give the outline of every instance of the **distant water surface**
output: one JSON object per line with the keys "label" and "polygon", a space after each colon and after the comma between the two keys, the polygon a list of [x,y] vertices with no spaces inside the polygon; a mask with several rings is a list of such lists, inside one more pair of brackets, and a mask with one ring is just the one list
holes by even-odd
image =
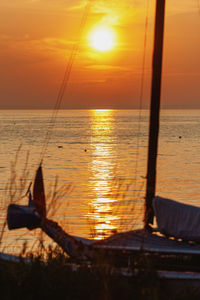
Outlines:
{"label": "distant water surface", "polygon": [[[0,164],[1,218],[1,227],[4,225],[6,207],[12,196],[14,201],[25,204],[28,199],[22,197],[25,193],[30,181],[33,181],[35,171],[39,164],[42,150],[45,145],[46,138],[50,138],[44,155],[43,164],[48,211],[49,217],[59,222],[69,233],[97,239],[101,239],[115,231],[128,230],[142,226],[145,188],[146,164],[148,137],[148,128],[149,112],[133,110],[61,110],[56,117],[55,124],[50,123],[52,112],[48,111],[26,110],[22,111],[2,110],[0,114]],[[199,188],[200,180],[200,110],[162,110],[161,119],[157,176],[157,194],[180,201],[200,206]],[[8,252],[16,252],[18,246],[28,241],[32,246],[39,236],[39,231],[29,232],[23,229],[8,232],[7,227],[5,227],[1,245],[1,249]],[[57,175],[57,194],[52,204],[51,200]],[[15,161],[16,177],[10,179],[11,174],[15,174],[10,165]],[[67,189],[67,194],[63,194],[62,185]],[[12,181],[14,185],[9,188],[7,184]],[[27,152],[29,154],[27,168],[26,163]],[[26,178],[24,189],[22,179]],[[13,191],[17,190],[16,196]]]}

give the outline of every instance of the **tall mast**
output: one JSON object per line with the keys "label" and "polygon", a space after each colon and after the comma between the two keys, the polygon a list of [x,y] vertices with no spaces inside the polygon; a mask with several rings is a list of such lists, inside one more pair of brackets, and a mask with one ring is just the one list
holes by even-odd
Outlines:
{"label": "tall mast", "polygon": [[155,195],[156,179],[156,169],[157,157],[158,143],[159,127],[160,105],[161,85],[162,65],[163,43],[164,28],[165,6],[165,0],[157,0],[156,5],[155,29],[154,36],[153,65],[152,75],[151,96],[150,122],[149,133],[148,153],[147,172],[147,181],[145,203],[145,226],[147,229],[149,224],[153,224],[153,220],[154,214],[152,206],[152,201]]}

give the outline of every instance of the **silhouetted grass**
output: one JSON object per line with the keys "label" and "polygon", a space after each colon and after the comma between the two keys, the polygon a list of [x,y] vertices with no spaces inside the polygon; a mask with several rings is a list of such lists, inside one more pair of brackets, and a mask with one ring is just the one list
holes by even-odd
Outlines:
{"label": "silhouetted grass", "polygon": [[[9,247],[18,248],[20,251],[13,251],[13,254],[20,253],[30,251],[37,250],[41,252],[41,245],[44,251],[45,249],[43,241],[47,238],[41,230],[30,231],[27,229],[20,231],[11,232],[13,233],[12,239],[7,239],[8,230],[7,229],[7,222],[6,218],[7,208],[9,204],[13,203],[17,204],[28,205],[28,192],[32,185],[33,175],[30,176],[29,163],[29,151],[25,156],[25,158],[21,158],[22,154],[22,146],[20,145],[17,150],[16,154],[11,162],[10,172],[10,176],[6,185],[3,192],[1,193],[0,204],[2,212],[0,227],[0,243],[1,251],[6,252]],[[58,177],[56,177],[54,182],[46,188],[46,199],[48,199],[46,204],[47,214],[50,219],[59,210],[60,206],[64,205],[66,209],[68,202],[66,200],[67,196],[72,192],[73,188],[71,183],[62,185],[58,184]],[[26,239],[26,244],[24,248],[22,242],[22,241]],[[14,238],[14,233],[16,234],[16,238]],[[64,215],[64,210],[62,210],[62,211]],[[62,199],[65,198],[65,201]],[[16,170],[20,169],[20,171]]]}
{"label": "silhouetted grass", "polygon": [[[157,273],[146,258],[141,256],[135,259],[137,268],[135,271],[133,266],[131,270],[133,274],[125,277],[116,266],[111,264],[111,258],[102,256],[95,264],[82,264],[76,265],[57,247],[53,248],[44,246],[44,240],[41,235],[38,235],[37,247],[33,251],[25,243],[21,252],[21,258],[19,262],[7,262],[0,259],[0,299],[29,300],[34,299],[53,299],[80,300],[84,299],[91,300],[128,300],[132,299],[141,300],[183,300],[191,298],[195,300],[200,298],[198,291],[190,289],[183,289],[177,295],[176,291],[171,295],[165,286],[165,283],[157,277]],[[11,165],[11,173],[10,182],[7,187],[7,193],[9,202],[22,203],[29,183],[28,180],[29,175],[28,168],[28,153],[22,175],[17,175],[16,168],[20,147],[15,159]],[[59,187],[57,177],[54,185],[48,194],[48,199],[52,199],[48,202],[48,215],[53,216],[55,212],[61,204],[61,199],[73,189],[71,185]],[[120,185],[115,188],[116,194],[112,196],[117,199],[121,198],[124,202],[131,184]],[[6,224],[4,222],[0,237],[1,242]],[[141,258],[146,262],[139,268]],[[134,210],[134,205],[130,208]]]}
{"label": "silhouetted grass", "polygon": [[170,296],[163,283],[158,277],[154,270],[147,270],[143,269],[138,271],[137,275],[124,276],[114,271],[112,267],[104,264],[92,265],[83,264],[78,266],[71,263],[68,257],[56,247],[55,249],[49,249],[48,254],[45,260],[43,255],[39,255],[35,257],[29,254],[29,261],[22,259],[17,263],[0,261],[0,299],[24,299],[28,300],[37,299],[53,299],[80,300],[84,299],[93,300],[128,300],[132,299],[141,300],[184,300],[190,298],[194,300],[199,299],[199,294],[194,290],[184,289],[176,295],[176,291],[174,291],[174,295]]}

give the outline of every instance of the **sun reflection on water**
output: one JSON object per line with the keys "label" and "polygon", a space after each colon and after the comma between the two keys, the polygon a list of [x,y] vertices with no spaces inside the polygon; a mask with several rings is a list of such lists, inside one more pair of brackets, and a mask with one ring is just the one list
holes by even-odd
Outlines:
{"label": "sun reflection on water", "polygon": [[91,140],[92,150],[91,171],[91,175],[89,183],[91,192],[90,210],[87,217],[91,226],[91,232],[94,239],[101,239],[109,235],[117,229],[117,224],[118,216],[112,213],[117,200],[113,197],[115,168],[114,160],[116,156],[116,151],[113,140],[115,136],[113,132],[115,129],[115,122],[112,110],[91,110]]}

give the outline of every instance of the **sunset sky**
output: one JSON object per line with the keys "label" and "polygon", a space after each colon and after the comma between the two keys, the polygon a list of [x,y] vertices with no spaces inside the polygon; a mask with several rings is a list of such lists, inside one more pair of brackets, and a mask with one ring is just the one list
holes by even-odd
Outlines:
{"label": "sunset sky", "polygon": [[[112,0],[90,1],[90,7],[84,27],[80,24],[88,1],[64,0],[0,0],[0,108],[53,108],[58,92],[73,45],[77,41],[81,25],[82,31],[79,51],[74,61],[69,83],[62,104],[61,108],[137,108],[139,104],[142,64],[144,47],[145,25],[146,15],[148,19],[146,57],[144,76],[143,108],[148,108],[150,95],[151,65],[155,1],[139,0]],[[197,0],[166,0],[165,42],[164,47],[162,104],[163,108],[200,108],[200,9]],[[91,35],[98,28],[104,28],[105,32],[112,32],[112,42],[108,36],[109,49],[98,49]]]}

